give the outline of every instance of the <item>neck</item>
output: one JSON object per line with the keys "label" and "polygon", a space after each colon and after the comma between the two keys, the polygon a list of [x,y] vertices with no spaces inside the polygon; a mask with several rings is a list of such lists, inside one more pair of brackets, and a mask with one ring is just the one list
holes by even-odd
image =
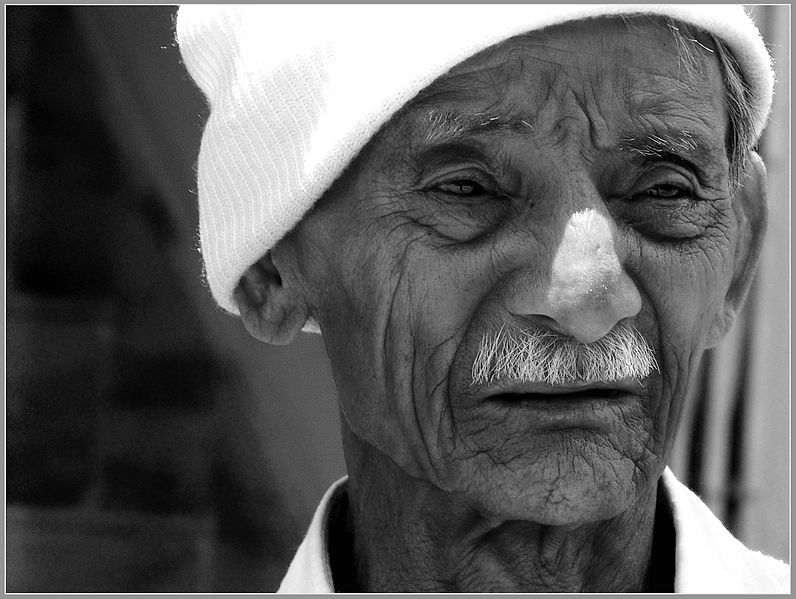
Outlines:
{"label": "neck", "polygon": [[347,572],[335,572],[335,582],[341,591],[396,592],[640,592],[649,590],[650,568],[656,501],[655,492],[638,500],[632,508],[609,520],[577,526],[548,526],[525,521],[490,521],[479,514],[463,495],[445,492],[425,481],[409,476],[385,455],[357,439],[343,426],[349,477],[347,527],[349,564],[354,564]]}

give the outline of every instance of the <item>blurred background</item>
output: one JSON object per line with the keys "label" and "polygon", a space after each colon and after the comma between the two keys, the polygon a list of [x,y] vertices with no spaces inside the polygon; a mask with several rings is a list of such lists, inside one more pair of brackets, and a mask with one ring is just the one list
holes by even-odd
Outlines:
{"label": "blurred background", "polygon": [[[237,320],[217,309],[202,281],[196,234],[195,163],[206,107],[182,66],[173,39],[174,6],[6,6],[6,592],[274,592],[325,488],[345,472],[331,375],[320,336],[303,335],[289,347],[270,347],[252,340]],[[770,227],[763,263],[745,312],[725,345],[707,355],[693,388],[671,467],[746,544],[790,562],[789,329],[789,5],[750,8],[775,58],[778,76],[773,117],[760,148],[769,170]]]}

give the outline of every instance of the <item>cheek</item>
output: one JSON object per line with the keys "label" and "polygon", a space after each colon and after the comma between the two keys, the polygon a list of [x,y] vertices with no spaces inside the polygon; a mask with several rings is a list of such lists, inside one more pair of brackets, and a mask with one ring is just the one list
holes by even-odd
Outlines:
{"label": "cheek", "polygon": [[695,351],[704,349],[709,328],[715,317],[722,311],[731,276],[729,264],[725,253],[718,251],[697,251],[689,253],[668,252],[657,266],[647,267],[646,277],[659,322],[661,340],[675,348]]}
{"label": "cheek", "polygon": [[721,311],[732,276],[732,239],[734,235],[734,220],[729,202],[718,202],[709,209],[710,218],[702,235],[692,239],[678,242],[656,242],[636,234],[626,235],[627,253],[631,257],[628,267],[644,289],[654,311],[661,343],[677,351],[700,351],[704,347],[710,324]]}
{"label": "cheek", "polygon": [[328,268],[322,287],[328,290],[320,302],[319,315],[345,421],[358,437],[385,453],[410,473],[432,479],[436,477],[441,457],[452,436],[448,391],[451,364],[479,298],[472,274],[477,269],[460,255],[443,251],[431,246],[426,235],[417,233],[406,227],[367,237],[382,240],[377,244],[360,243],[361,251],[349,251]]}
{"label": "cheek", "polygon": [[400,298],[403,292],[402,278],[386,254],[349,240],[344,251],[331,254],[325,276],[317,287],[323,291],[318,303],[318,317],[331,365],[343,418],[350,429],[361,439],[391,455],[407,453],[405,448],[399,446],[395,430],[397,405],[390,403],[389,387],[392,374],[385,371],[385,364],[393,360],[393,368],[399,371],[411,367],[411,356],[396,350],[404,341],[386,326],[407,303]]}
{"label": "cheek", "polygon": [[633,255],[645,257],[633,263],[634,277],[642,288],[649,307],[645,309],[647,330],[654,329],[657,340],[657,356],[660,369],[660,378],[654,419],[657,423],[655,434],[659,443],[669,447],[673,440],[690,380],[705,347],[711,323],[723,308],[723,303],[732,275],[730,246],[723,235],[717,235],[701,245],[667,245],[644,242]]}

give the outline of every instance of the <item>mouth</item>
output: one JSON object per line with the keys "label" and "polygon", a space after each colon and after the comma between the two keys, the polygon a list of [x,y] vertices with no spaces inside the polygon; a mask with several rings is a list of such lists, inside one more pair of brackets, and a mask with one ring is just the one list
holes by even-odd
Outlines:
{"label": "mouth", "polygon": [[614,429],[625,410],[637,408],[643,388],[639,382],[609,383],[574,384],[566,386],[555,386],[540,384],[512,384],[498,389],[492,388],[492,393],[481,397],[484,407],[490,406],[502,413],[509,411],[519,417],[530,427],[536,430],[601,430],[606,431]]}
{"label": "mouth", "polygon": [[578,390],[567,390],[557,389],[546,392],[511,392],[495,394],[487,397],[487,401],[507,404],[530,403],[548,403],[563,407],[567,404],[575,404],[594,401],[607,402],[621,401],[631,394],[626,390],[615,388],[597,388],[591,387]]}
{"label": "mouth", "polygon": [[552,385],[544,383],[537,383],[519,382],[511,380],[497,381],[480,390],[476,397],[483,401],[504,401],[508,402],[527,401],[544,401],[548,400],[554,402],[600,400],[616,400],[628,395],[644,395],[646,386],[636,379],[624,379],[610,382],[577,381],[567,384]]}

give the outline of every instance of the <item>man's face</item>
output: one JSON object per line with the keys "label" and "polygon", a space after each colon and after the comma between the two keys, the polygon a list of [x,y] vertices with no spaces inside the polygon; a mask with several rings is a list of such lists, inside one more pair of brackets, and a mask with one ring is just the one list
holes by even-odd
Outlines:
{"label": "man's face", "polygon": [[[346,424],[360,439],[391,457],[404,471],[463,497],[490,516],[569,525],[612,517],[654,487],[671,447],[689,378],[732,279],[736,223],[730,197],[725,138],[727,128],[719,66],[707,50],[694,49],[700,65],[689,75],[669,29],[657,22],[626,24],[608,20],[560,27],[510,40],[461,64],[440,79],[394,117],[290,238],[327,346]],[[473,381],[473,364],[484,336],[546,332],[588,343],[626,323],[636,328],[654,351],[659,368],[640,380],[634,376],[604,383],[516,381],[504,374]]]}

